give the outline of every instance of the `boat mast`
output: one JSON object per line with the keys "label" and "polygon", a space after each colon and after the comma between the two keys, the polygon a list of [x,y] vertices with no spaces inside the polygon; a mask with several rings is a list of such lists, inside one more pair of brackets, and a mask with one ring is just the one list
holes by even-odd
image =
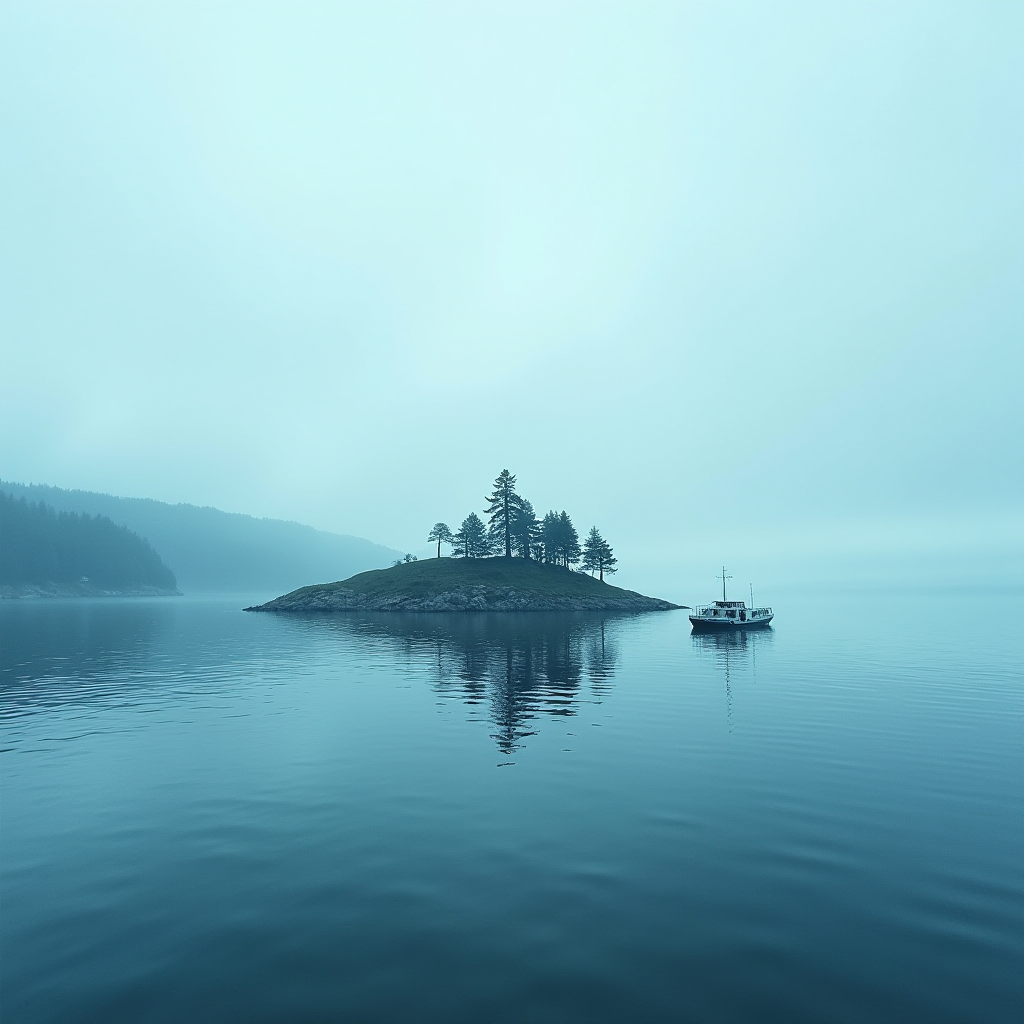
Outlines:
{"label": "boat mast", "polygon": [[723,597],[722,599],[723,605],[726,601],[726,580],[733,577],[731,575],[727,576],[725,567],[723,564],[722,571],[722,575],[721,577],[723,585]]}

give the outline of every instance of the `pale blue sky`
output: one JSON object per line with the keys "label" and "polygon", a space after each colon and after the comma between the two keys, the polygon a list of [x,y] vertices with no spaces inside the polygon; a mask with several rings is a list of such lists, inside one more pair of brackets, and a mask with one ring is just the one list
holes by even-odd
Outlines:
{"label": "pale blue sky", "polygon": [[487,4],[21,3],[0,3],[0,127],[2,141],[0,476],[285,517],[415,550],[433,522],[480,510],[489,481],[507,465],[539,508],[567,507],[584,528],[597,521],[625,553],[721,551],[720,533],[758,523],[757,546],[866,542],[863,538],[1013,534],[1024,508],[1024,5],[1016,3]]}

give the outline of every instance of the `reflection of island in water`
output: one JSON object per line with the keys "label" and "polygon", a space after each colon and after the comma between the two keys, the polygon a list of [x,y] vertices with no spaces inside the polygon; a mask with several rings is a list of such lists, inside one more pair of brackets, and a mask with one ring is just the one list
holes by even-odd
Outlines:
{"label": "reflection of island in water", "polygon": [[489,707],[494,739],[503,753],[509,754],[520,747],[524,738],[536,732],[535,724],[542,715],[573,716],[584,702],[599,702],[614,675],[617,653],[615,641],[616,617],[598,613],[529,613],[463,614],[371,613],[343,619],[356,633],[388,638],[421,661],[428,655],[435,670],[434,688],[442,698]]}

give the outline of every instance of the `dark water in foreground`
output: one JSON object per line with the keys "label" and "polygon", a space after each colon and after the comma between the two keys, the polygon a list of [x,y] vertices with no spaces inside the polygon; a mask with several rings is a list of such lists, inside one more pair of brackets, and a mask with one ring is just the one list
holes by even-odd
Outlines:
{"label": "dark water in foreground", "polygon": [[3,739],[0,815],[0,1017],[4,1021],[422,1021],[1020,1021],[1024,1016],[1024,598],[1002,593],[1003,621],[980,592],[832,595],[776,599],[777,629],[733,639],[692,638],[683,612],[614,619],[560,616],[296,618],[241,614],[238,601],[6,602],[0,607]]}

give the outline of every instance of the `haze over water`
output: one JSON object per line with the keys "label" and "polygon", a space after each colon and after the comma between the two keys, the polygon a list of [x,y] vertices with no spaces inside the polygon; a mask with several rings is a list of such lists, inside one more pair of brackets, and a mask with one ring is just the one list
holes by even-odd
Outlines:
{"label": "haze over water", "polygon": [[581,616],[245,616],[236,601],[167,600],[12,603],[0,605],[0,667],[4,720],[0,945],[5,1020],[564,1020],[1019,1021],[1024,1003],[1024,847],[1021,648],[1024,599],[1018,591],[1000,595],[1006,617],[995,627],[982,592],[787,593],[774,631],[722,638],[691,636],[683,612],[620,618]]}
{"label": "haze over water", "polygon": [[[241,1020],[1018,1022],[1024,1018],[1024,473],[1024,61],[1024,4],[1003,2],[425,3],[3,1],[0,20],[0,478],[284,519],[426,557],[434,523],[458,528],[506,467],[538,513],[566,510],[582,536],[595,525],[618,557],[616,584],[683,604],[712,600],[723,561],[738,597],[776,606],[775,629],[730,640],[692,636],[682,611],[631,618],[243,615],[277,591],[201,600],[198,589],[262,588],[336,562],[345,540],[196,509],[149,509],[183,600],[0,603],[0,1020],[10,1022]],[[90,509],[126,507],[88,494]]]}
{"label": "haze over water", "polygon": [[[284,518],[424,555],[433,522],[460,523],[506,466],[539,512],[567,509],[583,532],[595,523],[617,551],[625,586],[683,601],[703,600],[708,566],[840,556],[885,562],[904,550],[969,559],[974,582],[1016,553],[1012,579],[1021,579],[1022,446],[1024,179],[1024,7],[998,0],[943,3],[408,4],[119,5],[89,0],[70,9],[9,2],[0,7],[0,115],[6,158],[0,165],[0,362],[0,477]],[[762,585],[805,578],[743,571]]]}

